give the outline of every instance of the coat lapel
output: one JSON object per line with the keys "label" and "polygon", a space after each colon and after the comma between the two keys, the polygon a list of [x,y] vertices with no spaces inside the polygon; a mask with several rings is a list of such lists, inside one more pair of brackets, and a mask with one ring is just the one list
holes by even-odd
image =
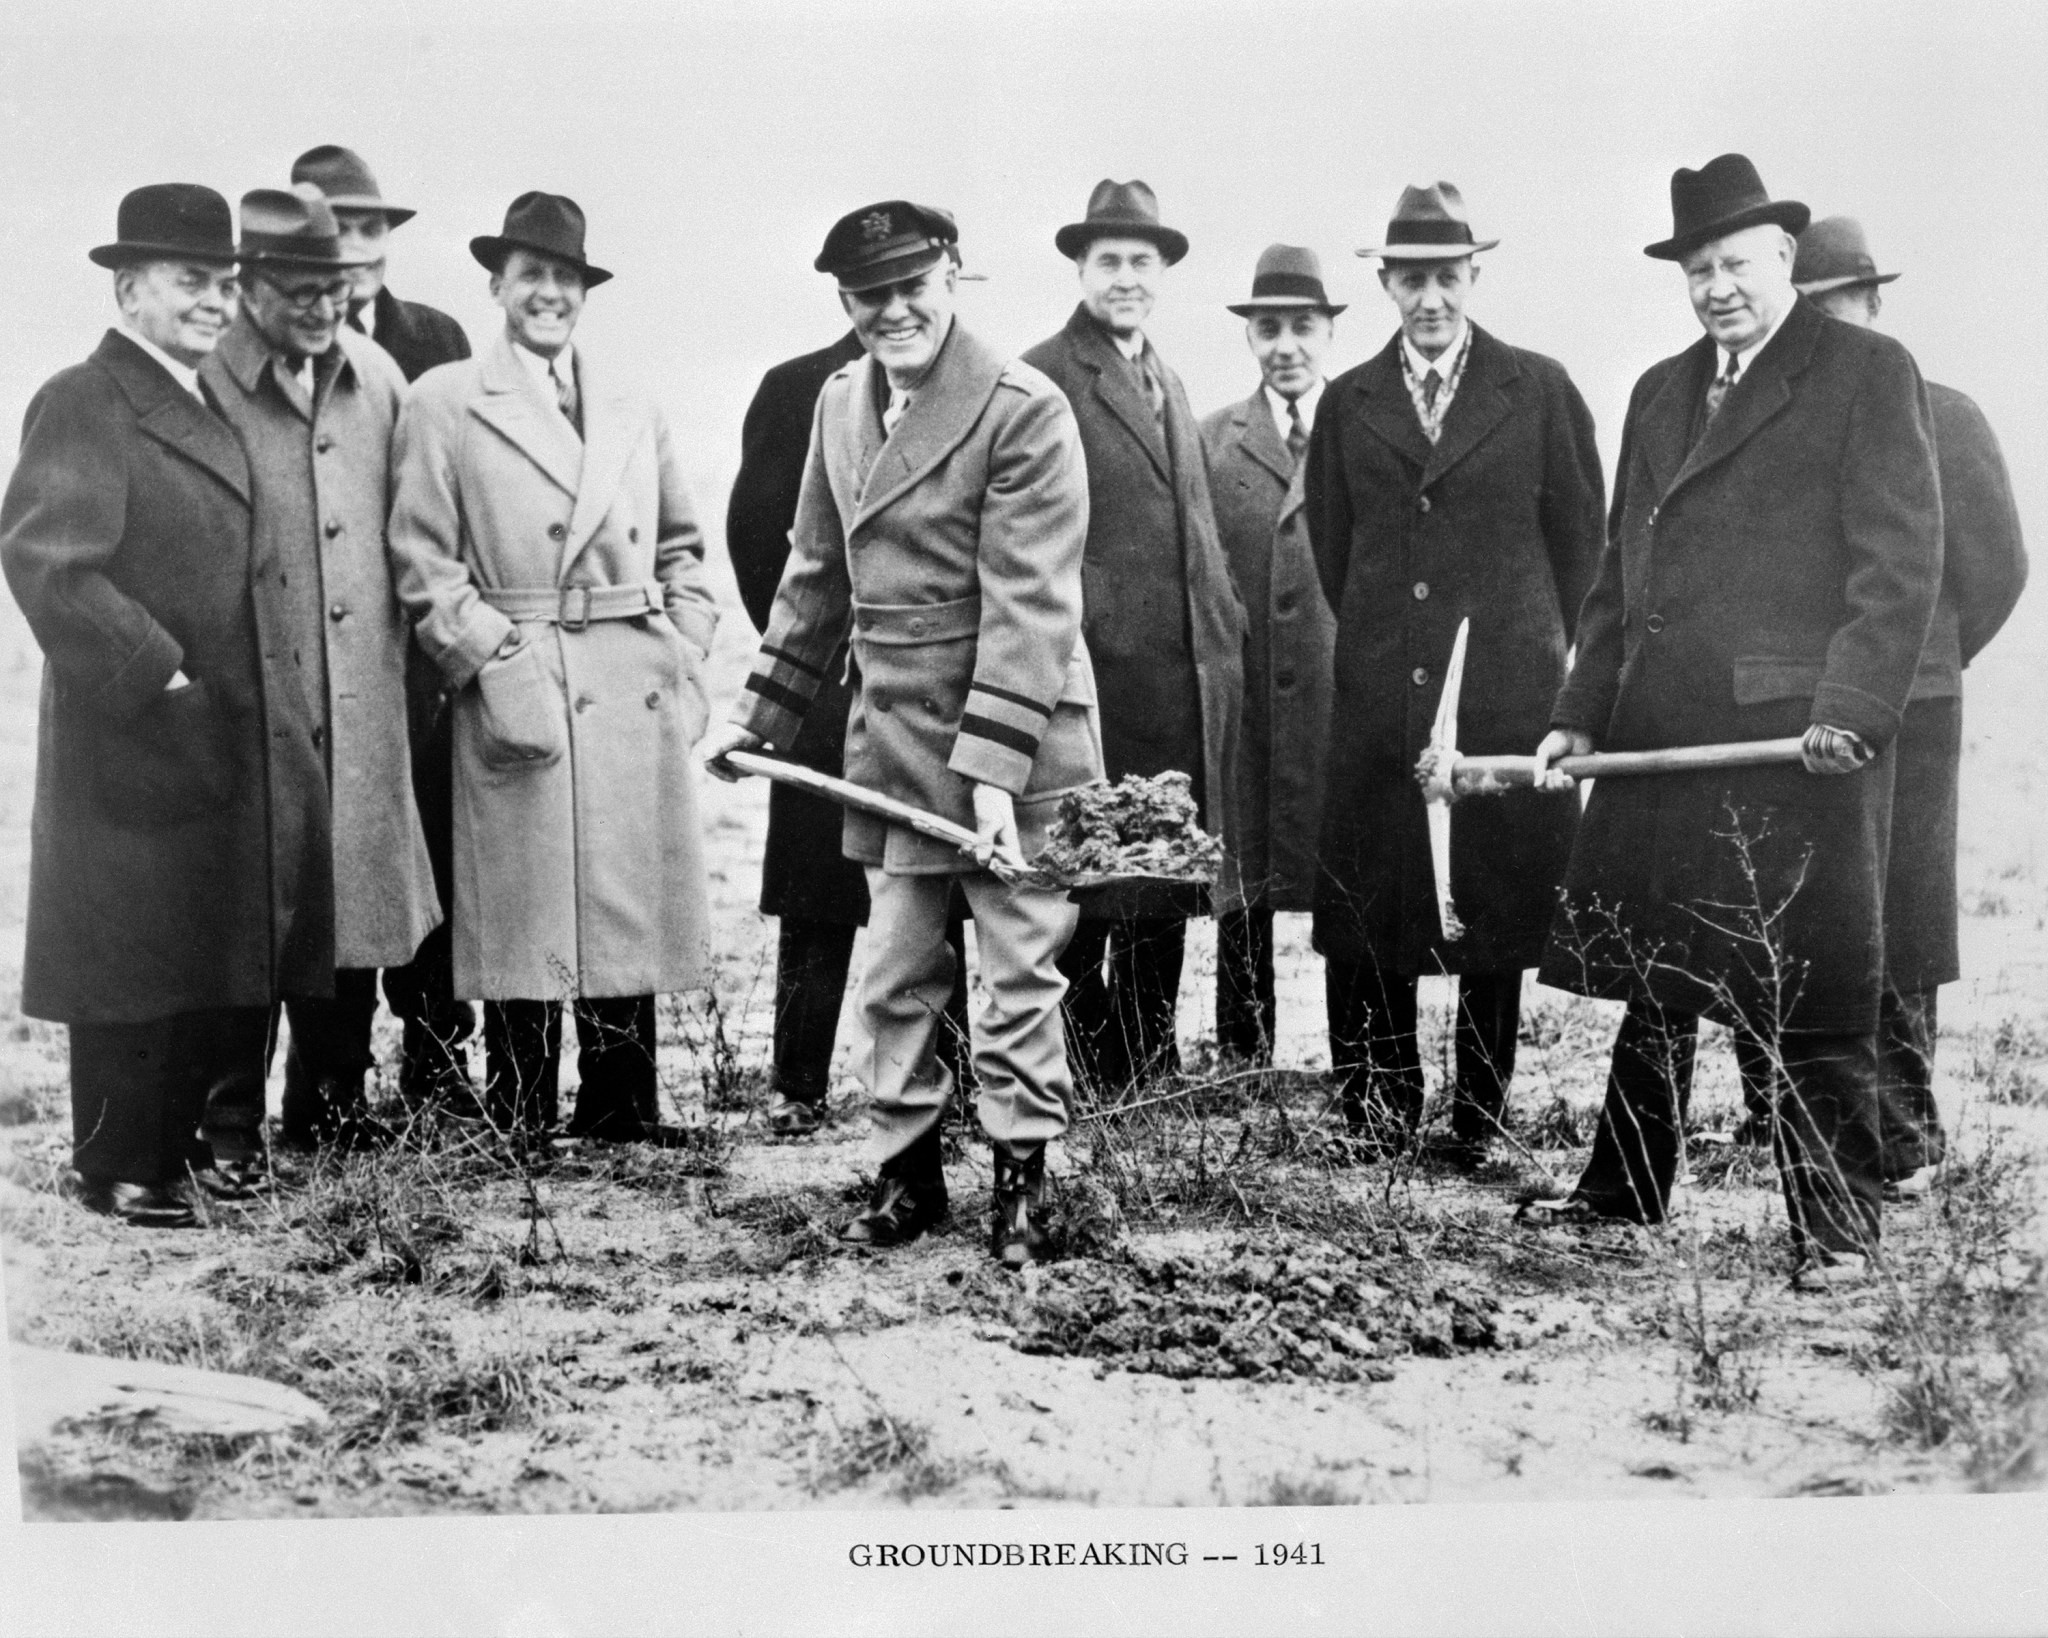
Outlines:
{"label": "coat lapel", "polygon": [[1650,473],[1652,492],[1661,504],[1686,461],[1698,400],[1704,394],[1715,351],[1712,342],[1704,336],[1681,355],[1656,394],[1647,403],[1637,421],[1634,435],[1642,458]]}
{"label": "coat lapel", "polygon": [[1270,472],[1285,489],[1292,479],[1294,463],[1280,435],[1262,386],[1233,411],[1232,426],[1237,441],[1247,457]]}
{"label": "coat lapel", "polygon": [[119,332],[111,329],[97,351],[99,361],[114,377],[134,408],[141,431],[214,475],[247,505],[251,496],[246,458],[233,429],[219,416],[194,399],[161,366]]}
{"label": "coat lapel", "polygon": [[1521,373],[1510,351],[1474,324],[1470,356],[1434,446],[1425,465],[1423,484],[1428,485],[1469,454],[1514,410],[1513,383]]}
{"label": "coat lapel", "polygon": [[[930,374],[913,395],[910,404],[868,468],[854,528],[919,482],[962,442],[975,425],[1004,368],[1004,360],[965,330],[956,319]],[[871,394],[863,393],[861,409],[879,431]]]}
{"label": "coat lapel", "polygon": [[887,439],[876,403],[875,373],[882,368],[866,355],[855,361],[849,370],[847,412],[840,430],[844,469],[852,478],[850,504],[842,504],[842,516],[853,517]]}
{"label": "coat lapel", "polygon": [[1353,378],[1351,390],[1360,400],[1360,419],[1376,435],[1418,467],[1425,467],[1434,451],[1422,431],[1404,382],[1399,357],[1400,336],[1399,331],[1381,353],[1361,367]]}
{"label": "coat lapel", "polygon": [[586,451],[556,405],[545,398],[536,380],[513,352],[514,343],[502,332],[483,361],[478,376],[479,395],[471,404],[471,411],[523,454],[567,494],[577,495]]}
{"label": "coat lapel", "polygon": [[628,464],[647,425],[634,397],[611,382],[602,366],[592,369],[587,354],[577,351],[577,386],[581,401],[584,438],[580,472],[560,566],[565,572],[599,527],[610,508]]}
{"label": "coat lapel", "polygon": [[1668,494],[1728,458],[1792,402],[1791,379],[1807,367],[1820,319],[1817,311],[1799,299],[1774,336],[1762,348],[1672,479]]}
{"label": "coat lapel", "polygon": [[1104,410],[1140,444],[1164,481],[1172,482],[1172,470],[1167,444],[1150,406],[1133,379],[1130,364],[1084,310],[1077,308],[1067,327],[1078,362],[1094,375],[1093,394]]}

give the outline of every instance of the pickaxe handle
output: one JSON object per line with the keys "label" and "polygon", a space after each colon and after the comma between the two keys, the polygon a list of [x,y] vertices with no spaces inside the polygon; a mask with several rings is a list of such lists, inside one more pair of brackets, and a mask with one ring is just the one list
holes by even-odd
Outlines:
{"label": "pickaxe handle", "polygon": [[[1552,766],[1578,780],[1796,763],[1801,760],[1802,739],[1790,737],[1772,740],[1677,747],[1642,751],[1600,752],[1560,757]],[[1458,756],[1452,774],[1454,796],[1499,794],[1511,788],[1529,788],[1534,782],[1532,759],[1524,755]]]}

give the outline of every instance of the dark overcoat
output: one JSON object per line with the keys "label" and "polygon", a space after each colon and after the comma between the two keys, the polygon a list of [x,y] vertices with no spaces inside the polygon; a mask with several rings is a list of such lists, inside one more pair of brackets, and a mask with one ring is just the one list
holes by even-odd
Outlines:
{"label": "dark overcoat", "polygon": [[1580,617],[1577,660],[1553,711],[1555,725],[1588,733],[1605,750],[1793,737],[1815,723],[1854,731],[1884,753],[1856,774],[1814,777],[1796,765],[1597,781],[1585,811],[1540,977],[1556,987],[1612,998],[1651,997],[1671,1007],[1827,1034],[1873,1029],[1883,968],[1882,903],[1894,769],[1891,752],[1934,607],[1942,570],[1940,493],[1927,395],[1911,356],[1894,339],[1829,319],[1800,299],[1700,433],[1717,350],[1709,338],[1651,368],[1635,385],[1624,430],[1607,547]]}
{"label": "dark overcoat", "polygon": [[[1083,572],[1086,635],[1103,704],[1104,755],[1108,778],[1188,771],[1205,827],[1222,830],[1242,711],[1245,616],[1218,539],[1198,427],[1177,375],[1145,345],[1167,399],[1163,436],[1132,367],[1085,309],[1078,307],[1063,330],[1024,353],[1024,360],[1049,376],[1071,404],[1086,455],[1090,523]],[[1083,917],[1190,912],[1204,907],[1189,895],[1139,886],[1082,896]]]}
{"label": "dark overcoat", "polygon": [[[726,521],[727,544],[743,604],[758,630],[765,630],[789,552],[816,402],[826,378],[863,355],[858,338],[851,331],[831,346],[775,366],[763,378],[743,421],[741,464],[730,493]],[[781,784],[771,786],[760,905],[762,913],[846,926],[865,924],[869,907],[864,871],[840,849],[844,812],[837,804]],[[787,755],[801,764],[835,776],[842,775],[845,729],[853,698],[839,667],[829,667]]]}
{"label": "dark overcoat", "polygon": [[[788,565],[734,719],[777,747],[794,742],[801,717],[850,640],[856,698],[847,729],[844,767],[850,780],[973,828],[972,786],[987,783],[1011,794],[1025,856],[1041,851],[1060,795],[1101,779],[1102,759],[1093,675],[1082,633],[1081,561],[1089,514],[1081,447],[1067,402],[1040,372],[996,353],[955,323],[894,430],[883,429],[877,364],[866,356],[832,375],[819,397]],[[848,857],[896,874],[966,874],[978,867],[956,847],[849,809],[842,839]]]}
{"label": "dark overcoat", "polygon": [[1225,909],[1258,904],[1274,910],[1306,911],[1312,908],[1330,697],[1335,620],[1323,598],[1307,533],[1302,469],[1282,440],[1263,388],[1201,422],[1218,535],[1248,619],[1244,658],[1244,707],[1230,814],[1224,828],[1232,839],[1220,900]]}
{"label": "dark overcoat", "polygon": [[465,331],[456,320],[432,306],[397,299],[388,288],[381,288],[372,303],[374,340],[394,359],[408,384],[437,365],[469,358],[472,350]]}
{"label": "dark overcoat", "polygon": [[[110,331],[89,361],[56,375],[32,400],[0,517],[0,565],[44,653],[22,1006],[28,1015],[70,1023],[115,1024],[332,992],[332,895],[324,760],[294,678],[262,662],[280,643],[251,602],[252,540],[249,469],[233,431],[129,339]],[[168,693],[164,685],[182,668],[191,683]]]}
{"label": "dark overcoat", "polygon": [[1975,402],[1956,390],[1928,382],[1941,486],[1944,558],[1941,592],[1896,744],[1896,782],[1885,896],[1886,961],[1889,981],[1904,992],[1930,989],[1959,977],[1956,864],[1962,670],[2005,622],[2026,583],[2027,563],[2006,467],[1995,436]]}
{"label": "dark overcoat", "polygon": [[1459,713],[1458,749],[1468,754],[1528,753],[1544,732],[1602,537],[1603,486],[1591,415],[1563,367],[1546,357],[1506,345],[1475,325],[1464,373],[1435,445],[1425,438],[1403,378],[1399,334],[1378,355],[1332,382],[1320,404],[1306,464],[1308,525],[1325,594],[1337,617],[1335,681],[1315,917],[1315,943],[1324,953],[1402,973],[1511,971],[1538,961],[1570,850],[1578,803],[1571,795],[1465,802],[1452,810],[1452,891],[1468,931],[1455,943],[1442,939],[1423,798],[1413,773],[1430,736],[1459,622],[1471,620]]}

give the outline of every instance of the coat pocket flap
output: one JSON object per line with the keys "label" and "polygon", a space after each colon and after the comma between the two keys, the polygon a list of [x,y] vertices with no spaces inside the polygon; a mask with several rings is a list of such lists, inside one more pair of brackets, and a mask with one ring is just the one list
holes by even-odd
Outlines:
{"label": "coat pocket flap", "polygon": [[1732,660],[1733,696],[1738,705],[1754,705],[1778,701],[1801,699],[1810,700],[1817,691],[1825,672],[1825,663],[1817,660],[1775,656],[1738,656]]}

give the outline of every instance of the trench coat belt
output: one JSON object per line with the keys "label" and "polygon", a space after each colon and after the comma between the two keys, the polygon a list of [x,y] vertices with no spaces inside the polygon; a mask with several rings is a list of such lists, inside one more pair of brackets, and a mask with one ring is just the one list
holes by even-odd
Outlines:
{"label": "trench coat belt", "polygon": [[979,634],[981,600],[978,595],[945,602],[897,605],[855,602],[853,641],[885,646],[910,646],[947,641]]}
{"label": "trench coat belt", "polygon": [[591,621],[626,619],[664,611],[662,588],[656,582],[613,585],[523,588],[515,587],[479,587],[482,601],[516,621],[557,622],[564,630],[579,631]]}

